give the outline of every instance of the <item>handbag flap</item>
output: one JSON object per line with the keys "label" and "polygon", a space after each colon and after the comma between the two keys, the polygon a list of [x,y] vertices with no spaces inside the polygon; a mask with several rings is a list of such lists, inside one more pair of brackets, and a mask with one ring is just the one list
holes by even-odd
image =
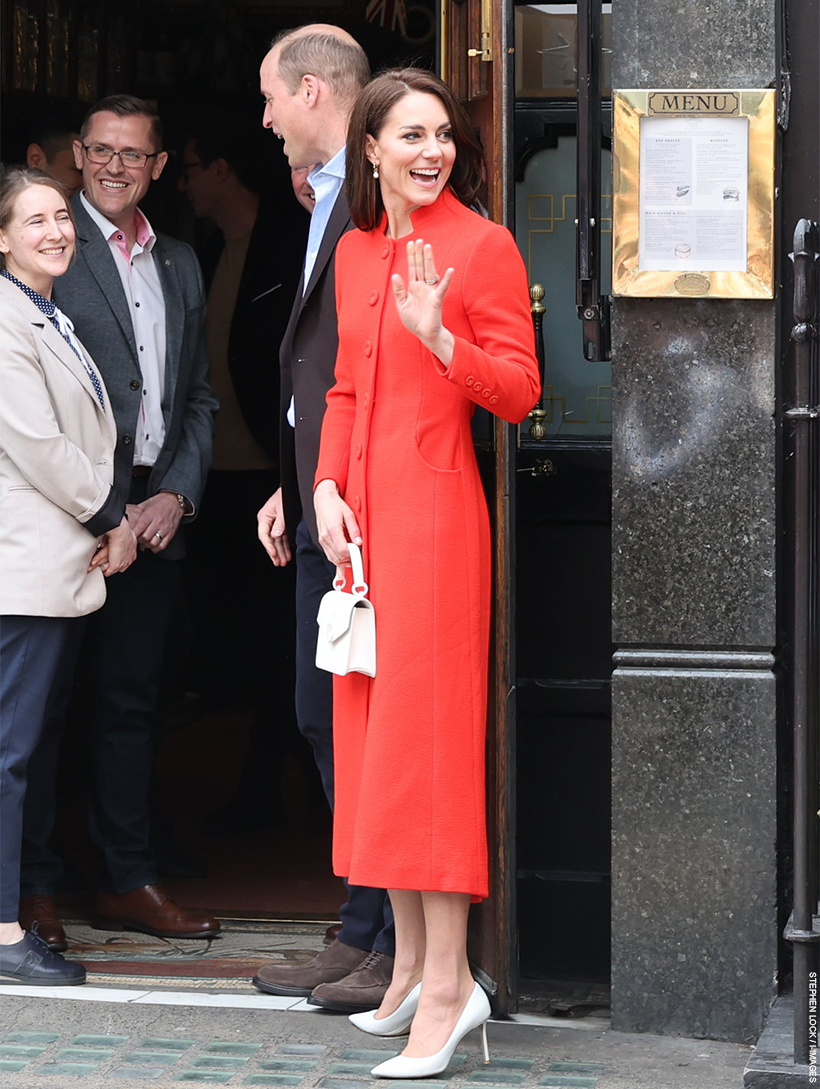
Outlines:
{"label": "handbag flap", "polygon": [[335,589],[326,593],[321,600],[317,616],[317,623],[319,627],[319,638],[329,642],[335,642],[349,631],[352,621],[353,611],[360,599],[352,594]]}

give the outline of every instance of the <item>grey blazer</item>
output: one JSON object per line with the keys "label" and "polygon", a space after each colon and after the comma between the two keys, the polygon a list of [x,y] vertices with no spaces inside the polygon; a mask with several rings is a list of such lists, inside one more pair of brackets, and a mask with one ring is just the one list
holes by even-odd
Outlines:
{"label": "grey blazer", "polygon": [[[300,279],[292,312],[280,349],[281,380],[280,431],[280,459],[285,521],[291,545],[295,544],[295,534],[300,515],[304,517],[314,542],[318,545],[314,506],[312,496],[319,451],[321,426],[326,406],[326,394],[333,384],[338,341],[335,289],[335,250],[341,236],[353,227],[343,190],[336,200],[323,236],[307,289],[303,295],[303,278]],[[294,430],[286,418],[292,395],[295,400],[297,422]]]}
{"label": "grey blazer", "polygon": [[[200,268],[191,247],[179,241],[158,233],[153,255],[162,285],[166,312],[166,364],[164,401],[165,441],[148,480],[148,496],[164,490],[182,493],[198,507],[212,458],[213,418],[219,405],[208,381],[209,366],[204,343],[205,296]],[[127,496],[130,487],[133,464],[133,444],[140,409],[142,384],[134,333],[120,277],[106,239],[85,210],[77,193],[71,201],[77,224],[77,256],[70,270],[54,283],[54,301],[70,319],[104,379],[116,420],[115,488]],[[166,559],[179,559],[184,553],[184,542],[179,533],[162,554]]]}

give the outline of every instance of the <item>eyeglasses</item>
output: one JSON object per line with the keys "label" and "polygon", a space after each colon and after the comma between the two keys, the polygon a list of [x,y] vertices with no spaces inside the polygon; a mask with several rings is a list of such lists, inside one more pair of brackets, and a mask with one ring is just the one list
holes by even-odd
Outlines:
{"label": "eyeglasses", "polygon": [[82,145],[90,162],[101,165],[108,165],[114,156],[118,156],[123,167],[138,168],[143,168],[149,159],[157,156],[159,152],[147,153],[129,150],[115,151],[105,146],[99,145]]}

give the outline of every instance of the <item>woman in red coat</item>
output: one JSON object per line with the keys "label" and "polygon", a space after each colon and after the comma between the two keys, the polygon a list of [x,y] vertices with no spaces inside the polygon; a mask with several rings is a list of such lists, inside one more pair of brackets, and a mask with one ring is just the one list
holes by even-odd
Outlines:
{"label": "woman in red coat", "polygon": [[353,883],[388,888],[396,919],[396,955],[392,982],[378,1011],[351,1016],[357,1026],[378,1035],[411,1034],[404,1052],[373,1070],[382,1077],[414,1078],[444,1071],[462,1035],[487,1021],[489,1002],[469,971],[465,943],[469,904],[488,895],[484,761],[491,592],[491,555],[488,514],[473,450],[471,419],[476,403],[513,423],[522,420],[538,398],[539,386],[524,266],[509,232],[468,209],[485,176],[482,158],[463,110],[448,87],[427,71],[405,69],[384,73],[364,90],[353,113],[347,144],[347,194],[356,230],[343,237],[336,252],[339,341],[335,384],[328,394],[314,494],[320,540],[331,563],[348,562],[347,540],[361,543],[377,628],[378,670],[374,680],[357,673],[334,679],[335,778],[334,869]]}

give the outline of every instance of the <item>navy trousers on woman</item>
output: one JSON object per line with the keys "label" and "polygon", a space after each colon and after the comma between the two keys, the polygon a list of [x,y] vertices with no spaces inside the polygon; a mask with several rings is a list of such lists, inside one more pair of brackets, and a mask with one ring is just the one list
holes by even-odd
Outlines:
{"label": "navy trousers on woman", "polygon": [[84,625],[85,618],[2,616],[0,623],[0,803],[0,922],[17,922],[19,913],[21,853],[23,818],[29,763],[40,739],[53,697],[69,685]]}
{"label": "navy trousers on woman", "polygon": [[[321,598],[331,587],[336,569],[313,543],[303,520],[296,533],[296,565],[297,573],[296,596],[297,630],[296,663],[296,712],[299,729],[311,744],[327,798],[332,810],[334,799],[333,730],[332,719],[332,674],[315,666],[315,659],[318,628],[316,619]],[[338,936],[343,943],[363,950],[380,952],[392,957],[395,951],[393,915],[386,890],[352,885],[346,882],[349,900],[340,908],[341,931]]]}

